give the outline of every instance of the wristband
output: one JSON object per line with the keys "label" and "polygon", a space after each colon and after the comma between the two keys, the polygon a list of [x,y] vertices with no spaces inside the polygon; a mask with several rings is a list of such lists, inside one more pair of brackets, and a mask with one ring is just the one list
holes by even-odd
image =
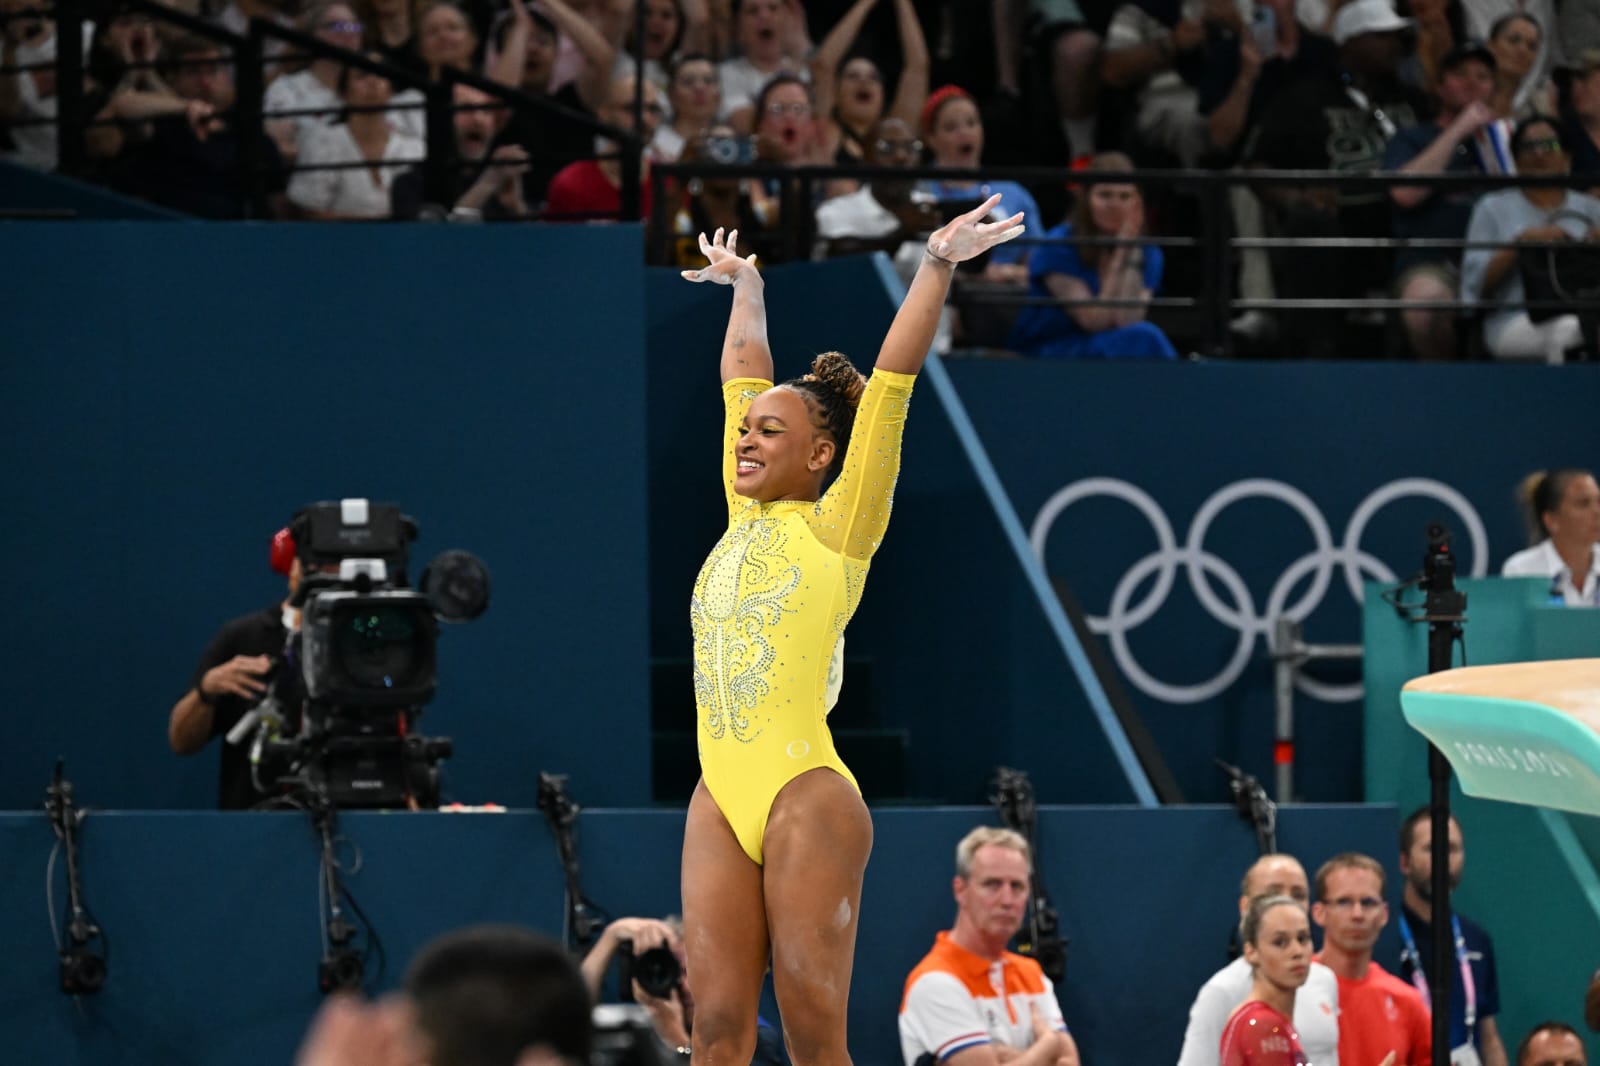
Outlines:
{"label": "wristband", "polygon": [[929,257],[941,263],[955,267],[958,261],[947,259],[934,253],[930,248],[925,248],[925,254]]}
{"label": "wristband", "polygon": [[207,706],[215,707],[217,701],[220,697],[215,694],[207,694],[203,688],[203,680],[199,683],[197,683],[194,690],[200,702]]}

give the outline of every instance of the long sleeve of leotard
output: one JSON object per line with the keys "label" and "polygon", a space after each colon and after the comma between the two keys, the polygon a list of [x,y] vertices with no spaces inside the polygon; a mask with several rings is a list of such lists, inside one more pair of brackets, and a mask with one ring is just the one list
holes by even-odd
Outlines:
{"label": "long sleeve of leotard", "polygon": [[737,494],[734,488],[737,466],[736,447],[740,434],[740,427],[755,399],[763,392],[773,387],[772,381],[754,378],[733,378],[722,384],[725,417],[722,456],[722,478],[729,518],[752,505],[753,501]]}
{"label": "long sleeve of leotard", "polygon": [[827,548],[861,562],[869,560],[880,544],[887,527],[900,464],[903,430],[915,376],[881,370],[872,372],[858,406],[850,440],[839,476],[819,501],[807,524]]}

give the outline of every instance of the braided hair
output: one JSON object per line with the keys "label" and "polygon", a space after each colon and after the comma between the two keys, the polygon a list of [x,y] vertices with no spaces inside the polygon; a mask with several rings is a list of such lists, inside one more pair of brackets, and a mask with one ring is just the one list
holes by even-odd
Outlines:
{"label": "braided hair", "polygon": [[784,386],[798,392],[806,403],[814,427],[829,434],[835,443],[835,452],[824,477],[824,487],[836,477],[848,448],[856,410],[867,381],[843,353],[831,351],[815,356],[809,373],[785,382]]}

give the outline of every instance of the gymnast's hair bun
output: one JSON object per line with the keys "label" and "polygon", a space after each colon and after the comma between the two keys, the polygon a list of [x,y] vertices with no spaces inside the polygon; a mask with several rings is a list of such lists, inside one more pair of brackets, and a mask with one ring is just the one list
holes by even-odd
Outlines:
{"label": "gymnast's hair bun", "polygon": [[816,356],[811,367],[810,376],[842,396],[851,407],[856,407],[865,388],[866,379],[842,353],[831,351]]}

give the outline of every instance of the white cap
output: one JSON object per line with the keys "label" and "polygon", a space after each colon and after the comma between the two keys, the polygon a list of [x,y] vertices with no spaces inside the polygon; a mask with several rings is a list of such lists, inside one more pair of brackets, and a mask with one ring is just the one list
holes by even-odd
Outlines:
{"label": "white cap", "polygon": [[1352,0],[1337,10],[1333,25],[1333,37],[1336,43],[1341,45],[1361,34],[1399,31],[1412,27],[1413,20],[1399,17],[1394,10],[1392,0]]}

